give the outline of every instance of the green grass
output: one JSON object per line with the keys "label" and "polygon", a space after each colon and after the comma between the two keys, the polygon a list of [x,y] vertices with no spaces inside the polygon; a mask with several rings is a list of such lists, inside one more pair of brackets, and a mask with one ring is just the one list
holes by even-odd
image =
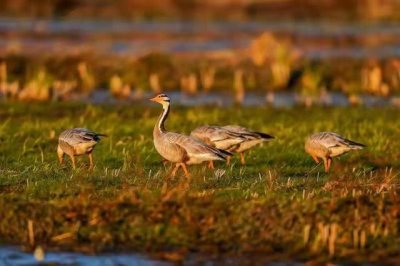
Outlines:
{"label": "green grass", "polygon": [[[5,244],[40,245],[46,248],[86,251],[127,250],[157,252],[166,250],[185,254],[189,252],[225,253],[259,253],[282,256],[297,260],[328,261],[351,261],[399,259],[400,234],[399,229],[400,197],[398,196],[400,143],[398,139],[400,128],[400,109],[333,108],[291,109],[195,107],[187,108],[173,106],[167,125],[168,130],[187,133],[201,124],[237,124],[272,134],[277,139],[247,153],[247,166],[242,166],[236,156],[231,167],[217,162],[215,172],[200,166],[189,166],[193,177],[189,181],[181,173],[174,179],[166,179],[170,166],[164,166],[152,143],[152,129],[161,110],[159,106],[100,106],[65,104],[29,105],[15,104],[0,104],[0,239]],[[315,165],[303,148],[305,136],[317,131],[334,131],[367,145],[367,149],[351,153],[334,162],[333,172],[325,174],[321,165],[309,174]],[[87,173],[88,160],[84,157],[78,159],[78,170],[72,171],[68,159],[66,165],[59,166],[56,154],[57,136],[63,129],[81,126],[110,135],[95,148],[95,169],[93,173]],[[34,243],[29,243],[28,220],[33,221]]]}

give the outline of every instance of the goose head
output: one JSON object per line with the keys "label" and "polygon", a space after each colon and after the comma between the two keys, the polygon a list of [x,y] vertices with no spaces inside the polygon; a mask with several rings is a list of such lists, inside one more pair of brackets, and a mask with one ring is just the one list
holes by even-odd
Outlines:
{"label": "goose head", "polygon": [[162,105],[164,109],[168,107],[170,104],[170,97],[169,99],[168,95],[161,93],[163,94],[160,94],[150,99],[150,101],[156,102],[161,104]]}

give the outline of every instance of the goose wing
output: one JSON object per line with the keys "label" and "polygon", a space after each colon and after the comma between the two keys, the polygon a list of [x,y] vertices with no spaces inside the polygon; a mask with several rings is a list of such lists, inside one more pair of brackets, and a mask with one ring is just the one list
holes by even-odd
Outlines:
{"label": "goose wing", "polygon": [[225,160],[227,156],[231,155],[230,153],[219,150],[193,138],[189,136],[171,132],[168,132],[163,136],[167,139],[169,143],[174,144],[183,149],[186,153],[189,158],[194,157],[202,157],[208,159]]}
{"label": "goose wing", "polygon": [[243,137],[247,139],[247,140],[262,139],[264,140],[273,139],[274,137],[268,134],[260,132],[253,131],[248,129],[247,128],[235,125],[226,125],[228,126],[224,126],[223,128],[241,135]]}
{"label": "goose wing", "polygon": [[69,145],[74,146],[81,143],[92,142],[96,142],[100,141],[101,137],[106,135],[94,132],[85,128],[74,128],[72,129],[68,129],[61,133],[59,140],[69,144]]}
{"label": "goose wing", "polygon": [[317,140],[320,144],[329,149],[341,147],[341,148],[358,149],[365,147],[365,145],[350,140],[343,137],[336,133],[330,132],[321,132],[323,133],[315,134],[312,138],[312,139]]}
{"label": "goose wing", "polygon": [[226,149],[230,146],[238,144],[246,140],[247,139],[240,134],[221,127],[215,126],[203,126],[196,129],[191,132],[191,136],[195,138],[199,139],[207,143],[212,143],[217,147],[222,149]]}

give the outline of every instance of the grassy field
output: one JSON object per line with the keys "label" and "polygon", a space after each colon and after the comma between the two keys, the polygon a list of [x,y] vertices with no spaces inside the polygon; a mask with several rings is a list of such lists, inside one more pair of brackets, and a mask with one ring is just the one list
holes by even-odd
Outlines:
{"label": "grassy field", "polygon": [[[328,108],[294,109],[197,107],[185,108],[174,105],[167,123],[167,130],[188,133],[197,126],[205,124],[237,124],[275,135],[276,139],[254,150],[247,155],[247,166],[241,166],[237,157],[229,167],[217,162],[215,172],[201,166],[191,166],[192,178],[188,181],[181,173],[174,179],[165,178],[170,166],[164,166],[152,143],[152,129],[161,110],[158,105],[134,106],[99,106],[57,103],[44,105],[4,104],[0,106],[0,240],[6,244],[21,244],[28,248],[39,245],[47,249],[55,249],[97,252],[108,250],[128,250],[154,252],[168,259],[178,260],[193,252],[212,254],[266,254],[276,258],[305,261],[363,261],[367,260],[395,262],[400,256],[400,199],[399,195],[400,145],[398,138],[400,132],[400,109]],[[56,153],[57,136],[63,129],[82,126],[110,135],[94,150],[95,168],[93,173],[87,173],[88,158],[79,158],[77,171],[71,170],[69,160],[65,166],[58,165]],[[322,165],[310,173],[316,164],[304,152],[304,138],[316,131],[334,131],[367,145],[367,149],[349,154],[334,162],[333,171],[325,175]]]}

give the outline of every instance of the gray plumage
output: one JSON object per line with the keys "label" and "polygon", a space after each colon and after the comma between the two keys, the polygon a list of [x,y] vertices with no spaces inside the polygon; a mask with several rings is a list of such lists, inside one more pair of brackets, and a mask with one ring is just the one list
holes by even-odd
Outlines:
{"label": "gray plumage", "polygon": [[202,126],[197,128],[191,132],[190,136],[200,140],[219,149],[225,150],[227,151],[231,149],[240,143],[244,142],[246,139],[245,137],[237,133],[231,131],[222,127],[215,126],[211,126],[205,125],[207,126]]}
{"label": "gray plumage", "polygon": [[260,132],[253,131],[249,129],[240,126],[234,125],[227,125],[229,126],[224,126],[223,128],[240,135],[245,138],[245,141],[241,143],[235,148],[229,151],[236,152],[243,152],[250,149],[258,144],[262,143],[262,142],[274,139],[274,137],[268,134]]}
{"label": "gray plumage", "polygon": [[63,158],[64,154],[70,156],[74,169],[75,167],[75,156],[87,154],[90,160],[90,169],[94,168],[93,167],[93,162],[92,153],[94,148],[99,141],[106,135],[102,134],[89,130],[85,128],[71,128],[73,129],[68,129],[62,132],[59,137],[58,146],[57,151],[60,163],[63,163]]}
{"label": "gray plumage", "polygon": [[190,175],[186,167],[187,165],[194,164],[199,164],[203,162],[210,162],[211,166],[213,160],[224,160],[232,154],[229,153],[210,146],[205,143],[188,136],[179,133],[169,132],[165,129],[164,124],[168,116],[170,109],[170,98],[164,94],[160,94],[149,100],[160,103],[163,107],[163,111],[154,127],[153,134],[154,145],[158,153],[165,159],[170,162],[175,163],[175,167],[172,172],[173,176],[180,167],[182,167],[187,177]]}
{"label": "gray plumage", "polygon": [[353,150],[364,149],[365,145],[345,138],[336,133],[330,132],[319,132],[321,133],[316,133],[307,138],[305,144],[305,149],[307,153],[311,155],[314,160],[319,163],[318,157],[324,161],[325,171],[328,172],[331,166],[332,158],[339,156]]}
{"label": "gray plumage", "polygon": [[220,149],[230,152],[235,152],[241,154],[241,160],[243,164],[245,163],[244,158],[244,152],[261,143],[265,141],[273,139],[274,137],[270,135],[264,133],[258,132],[253,131],[246,128],[234,125],[230,125],[221,127],[217,126],[209,126],[208,125],[197,128],[191,132],[191,136],[196,138],[207,143],[208,144]]}

